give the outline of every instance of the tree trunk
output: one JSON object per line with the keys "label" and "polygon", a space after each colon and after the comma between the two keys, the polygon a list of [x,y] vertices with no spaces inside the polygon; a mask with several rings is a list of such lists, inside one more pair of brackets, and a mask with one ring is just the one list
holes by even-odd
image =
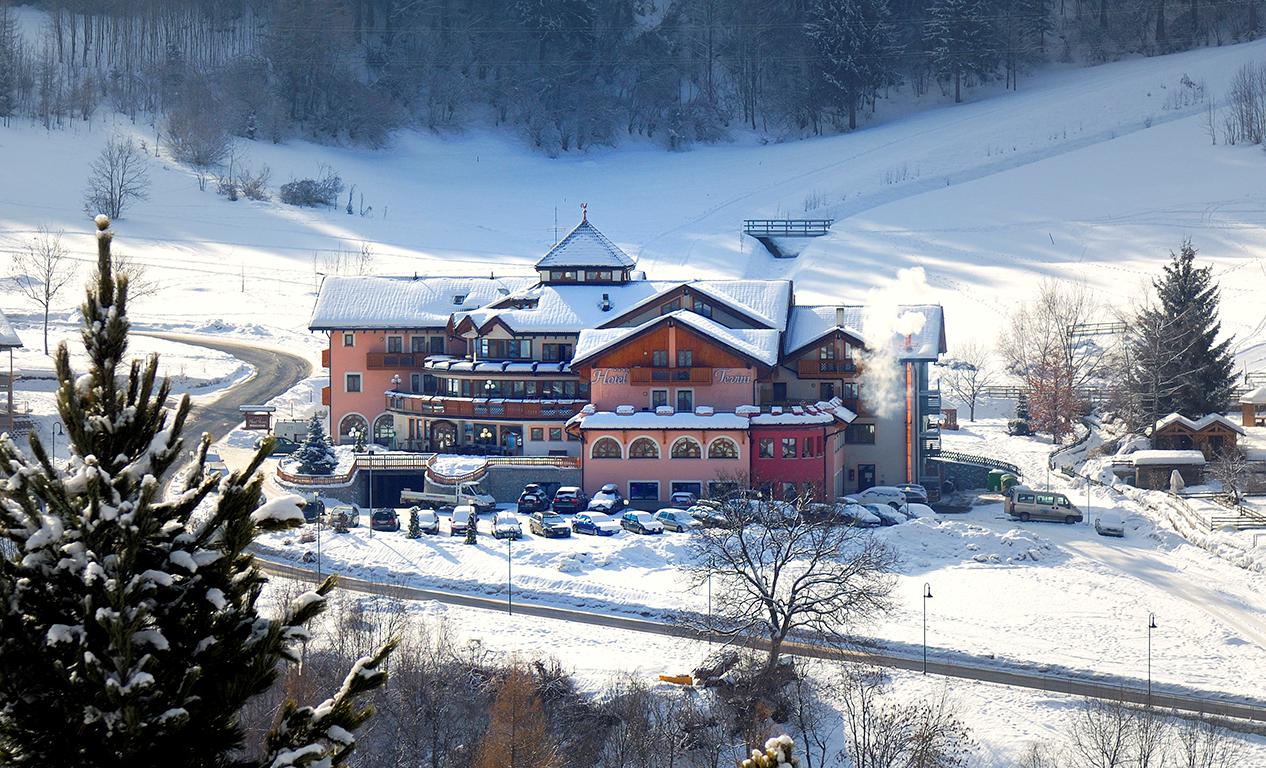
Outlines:
{"label": "tree trunk", "polygon": [[1107,5],[1107,0],[1100,0],[1099,11],[1099,23],[1101,28],[1105,30],[1108,26]]}
{"label": "tree trunk", "polygon": [[44,304],[43,331],[43,339],[44,353],[47,357],[49,354],[48,337],[49,315],[49,302]]}
{"label": "tree trunk", "polygon": [[770,638],[770,646],[765,671],[766,680],[772,680],[776,671],[780,657],[781,651],[781,646],[784,640],[782,637],[775,636]]}
{"label": "tree trunk", "polygon": [[961,70],[956,68],[955,73],[955,103],[961,103]]}
{"label": "tree trunk", "polygon": [[856,115],[857,111],[857,94],[849,94],[848,113],[849,130],[855,130],[857,125]]}
{"label": "tree trunk", "polygon": [[1166,39],[1165,7],[1164,0],[1160,0],[1158,4],[1158,13],[1155,36],[1156,41],[1158,45],[1165,43]]}

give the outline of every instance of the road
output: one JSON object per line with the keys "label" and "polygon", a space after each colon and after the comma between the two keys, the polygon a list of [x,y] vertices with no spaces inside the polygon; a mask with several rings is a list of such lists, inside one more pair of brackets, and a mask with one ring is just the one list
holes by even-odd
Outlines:
{"label": "road", "polygon": [[195,438],[205,432],[210,434],[213,442],[222,438],[244,420],[238,406],[249,404],[261,404],[281,394],[311,375],[312,367],[309,361],[303,357],[272,348],[257,347],[244,342],[231,341],[209,336],[167,333],[133,332],[137,334],[220,351],[236,357],[254,368],[254,374],[245,380],[227,389],[213,401],[194,404],[184,430],[185,435]]}
{"label": "road", "polygon": [[[931,674],[1075,696],[1124,701],[1141,705],[1149,702],[1149,693],[1140,681],[1122,679],[1100,682],[1037,672],[989,667],[983,659],[980,665],[929,660],[926,671]],[[671,623],[588,612],[528,603],[515,603],[511,611],[517,614],[658,635],[706,641],[705,633]],[[408,600],[431,600],[457,606],[500,612],[511,610],[504,600],[421,588],[367,581],[339,575],[339,587],[347,590]],[[1157,707],[1266,723],[1266,704],[1216,695],[1185,695],[1156,691],[1150,694],[1150,702]],[[844,650],[801,642],[784,643],[784,651],[791,655],[814,658],[862,661],[892,668],[914,671],[922,669],[922,659],[879,651]],[[263,559],[257,555],[257,561],[264,570],[281,577],[313,582],[319,580],[315,572],[292,564]]]}

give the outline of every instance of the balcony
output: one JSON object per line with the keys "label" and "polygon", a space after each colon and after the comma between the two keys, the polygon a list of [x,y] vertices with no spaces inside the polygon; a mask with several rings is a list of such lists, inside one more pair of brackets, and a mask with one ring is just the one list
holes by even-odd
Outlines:
{"label": "balcony", "polygon": [[404,396],[387,394],[387,410],[405,414],[464,419],[550,420],[569,418],[577,413],[588,401],[548,400],[524,400],[480,399],[420,396]]}
{"label": "balcony", "polygon": [[921,401],[921,410],[926,413],[929,412],[940,412],[942,405],[941,391],[937,390],[924,390],[919,393]]}
{"label": "balcony", "polygon": [[797,362],[797,374],[803,378],[840,378],[854,374],[859,370],[853,358],[843,358],[841,359],[803,359]]}
{"label": "balcony", "polygon": [[672,383],[676,384],[709,385],[713,382],[713,369],[709,367],[649,367],[639,366],[630,369],[630,380],[632,384],[639,385]]}
{"label": "balcony", "polygon": [[331,403],[331,389],[328,385],[321,388],[321,404],[328,407]]}
{"label": "balcony", "polygon": [[328,347],[321,350],[320,357],[321,367],[327,369],[330,367],[330,350]]}

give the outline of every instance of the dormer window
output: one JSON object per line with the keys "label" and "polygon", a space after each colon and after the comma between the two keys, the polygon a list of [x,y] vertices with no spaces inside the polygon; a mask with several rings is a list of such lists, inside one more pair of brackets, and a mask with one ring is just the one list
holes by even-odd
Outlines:
{"label": "dormer window", "polygon": [[577,274],[575,270],[553,270],[551,273],[551,282],[577,282]]}
{"label": "dormer window", "polygon": [[712,318],[713,309],[712,305],[702,300],[696,299],[693,305],[694,312],[708,318]]}
{"label": "dormer window", "polygon": [[455,294],[453,298],[453,304],[457,306],[462,306],[465,302],[468,294]]}
{"label": "dormer window", "polygon": [[681,299],[675,299],[662,305],[660,309],[660,314],[665,315],[677,311],[681,309]]}

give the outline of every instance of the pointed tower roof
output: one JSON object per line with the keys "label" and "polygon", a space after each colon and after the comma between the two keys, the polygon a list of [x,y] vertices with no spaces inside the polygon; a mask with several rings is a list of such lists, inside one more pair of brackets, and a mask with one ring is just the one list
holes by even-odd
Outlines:
{"label": "pointed tower roof", "polygon": [[569,269],[580,268],[628,269],[634,266],[635,261],[625,253],[587,220],[586,208],[582,204],[582,221],[560,241],[554,245],[536,265],[536,269],[565,268]]}

